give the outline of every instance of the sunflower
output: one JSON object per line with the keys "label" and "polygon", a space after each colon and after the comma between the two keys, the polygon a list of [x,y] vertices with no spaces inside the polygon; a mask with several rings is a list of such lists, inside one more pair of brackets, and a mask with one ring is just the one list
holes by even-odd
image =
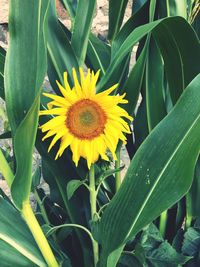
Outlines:
{"label": "sunflower", "polygon": [[80,78],[80,83],[74,68],[72,71],[74,82],[74,87],[71,89],[69,85],[66,71],[64,74],[64,87],[57,81],[56,81],[62,96],[58,96],[53,94],[45,93],[43,94],[52,100],[47,105],[48,109],[40,111],[40,115],[51,115],[54,117],[40,127],[43,132],[47,132],[42,140],[54,136],[50,144],[48,151],[50,150],[59,139],[61,140],[59,149],[55,158],[57,158],[61,156],[66,148],[70,146],[73,155],[72,158],[77,167],[80,157],[86,159],[89,170],[92,163],[95,163],[98,159],[100,155],[103,160],[108,160],[107,154],[107,150],[110,150],[115,161],[116,160],[116,156],[115,152],[119,139],[126,143],[126,133],[130,133],[129,125],[123,118],[130,120],[132,119],[125,110],[117,105],[127,103],[128,101],[124,99],[125,93],[121,96],[117,95],[108,95],[117,88],[117,84],[106,90],[100,93],[96,93],[96,85],[99,75],[99,71],[95,74],[89,70],[85,76],[82,68],[79,68]]}

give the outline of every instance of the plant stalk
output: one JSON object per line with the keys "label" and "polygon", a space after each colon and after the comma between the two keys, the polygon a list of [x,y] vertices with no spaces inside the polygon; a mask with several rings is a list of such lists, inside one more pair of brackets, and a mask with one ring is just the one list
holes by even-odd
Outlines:
{"label": "plant stalk", "polygon": [[[93,163],[89,171],[89,179],[90,197],[90,203],[91,213],[91,217],[93,220],[96,213],[97,213],[96,206],[96,200],[97,194],[95,186],[95,172],[94,165]],[[94,266],[96,267],[99,257],[99,252],[98,243],[94,240],[92,240],[93,251],[94,257]]]}
{"label": "plant stalk", "polygon": [[167,210],[163,212],[162,213],[160,216],[160,221],[159,228],[161,233],[164,239],[165,237],[166,231],[167,217]]}
{"label": "plant stalk", "polygon": [[23,202],[22,214],[38,246],[48,266],[49,267],[59,267],[59,265],[56,260],[51,248],[41,228],[33,212],[29,202],[25,202],[24,204]]}
{"label": "plant stalk", "polygon": [[[119,172],[116,172],[115,177],[115,191],[116,193],[119,189],[121,185],[121,171],[117,171]],[[115,169],[121,168],[120,167],[120,154],[121,146],[118,146],[117,150],[116,151],[117,160],[115,162]]]}

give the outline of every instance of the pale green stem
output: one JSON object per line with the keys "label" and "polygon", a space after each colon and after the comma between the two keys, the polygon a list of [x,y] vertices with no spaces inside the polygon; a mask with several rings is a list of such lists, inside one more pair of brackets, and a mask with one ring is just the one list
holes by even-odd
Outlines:
{"label": "pale green stem", "polygon": [[0,171],[7,182],[7,183],[10,188],[14,179],[14,176],[10,167],[1,149],[0,150]]}
{"label": "pale green stem", "polygon": [[[119,171],[115,173],[115,191],[117,192],[119,189],[121,185],[121,171]],[[115,169],[121,168],[120,167],[120,153],[121,147],[120,145],[117,149],[116,153],[117,159],[115,162]]]}
{"label": "pale green stem", "polygon": [[161,233],[164,239],[166,231],[167,217],[167,210],[163,212],[160,217],[160,221],[159,228]]}
{"label": "pale green stem", "polygon": [[37,244],[48,266],[49,267],[59,267],[59,265],[56,260],[51,248],[41,228],[33,212],[29,202],[25,202],[24,201],[22,210],[21,212]]}
{"label": "pale green stem", "polygon": [[[93,220],[96,213],[97,213],[96,206],[96,200],[97,194],[95,186],[95,174],[94,165],[93,163],[89,171],[89,178],[90,196],[90,203],[91,213],[91,217]],[[99,251],[98,244],[93,238],[92,242],[94,258],[94,266],[96,267],[99,257]]]}

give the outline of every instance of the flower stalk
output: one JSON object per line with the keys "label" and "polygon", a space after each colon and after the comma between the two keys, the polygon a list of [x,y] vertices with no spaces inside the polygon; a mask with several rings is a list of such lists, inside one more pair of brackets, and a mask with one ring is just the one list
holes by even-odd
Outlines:
{"label": "flower stalk", "polygon": [[[96,208],[96,204],[97,192],[95,186],[95,173],[94,164],[92,164],[90,169],[89,172],[89,180],[90,196],[90,200],[91,214],[91,218],[94,219],[94,217],[97,212]],[[96,267],[99,257],[99,251],[98,244],[93,238],[92,243],[93,248],[94,262],[94,266]]]}

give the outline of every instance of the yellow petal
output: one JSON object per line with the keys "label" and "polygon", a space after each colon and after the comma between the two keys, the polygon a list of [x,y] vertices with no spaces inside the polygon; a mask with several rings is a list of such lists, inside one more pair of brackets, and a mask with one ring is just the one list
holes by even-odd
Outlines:
{"label": "yellow petal", "polygon": [[64,150],[70,145],[74,138],[69,132],[68,134],[67,134],[64,136],[63,137],[61,140],[61,142],[60,147],[56,156],[56,159],[63,154]]}
{"label": "yellow petal", "polygon": [[56,82],[60,91],[65,98],[67,98],[67,92],[65,88],[56,80]]}
{"label": "yellow petal", "polygon": [[65,115],[67,111],[67,109],[65,108],[55,108],[53,109],[47,110],[43,110],[39,112],[39,115]]}
{"label": "yellow petal", "polygon": [[68,94],[71,90],[71,89],[69,85],[67,76],[67,72],[64,72],[64,76],[63,74],[64,80],[64,85],[67,92]]}
{"label": "yellow petal", "polygon": [[62,129],[64,130],[59,131],[54,137],[52,140],[48,149],[48,153],[51,149],[55,144],[62,136],[66,134],[66,129]]}

